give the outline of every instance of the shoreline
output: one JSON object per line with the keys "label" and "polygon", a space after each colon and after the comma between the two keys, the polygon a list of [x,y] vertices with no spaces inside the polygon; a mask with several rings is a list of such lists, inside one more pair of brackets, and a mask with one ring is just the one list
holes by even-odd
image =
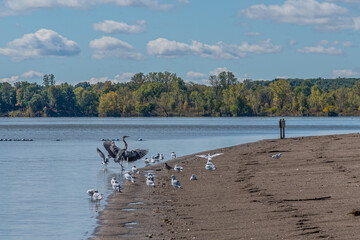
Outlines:
{"label": "shoreline", "polygon": [[[184,172],[179,173],[169,172],[163,168],[163,163],[142,168],[134,184],[123,184],[122,193],[114,193],[108,198],[106,208],[98,215],[98,226],[90,239],[186,239],[355,239],[359,236],[358,219],[349,213],[354,209],[360,208],[359,197],[360,181],[358,175],[360,168],[360,149],[358,145],[360,134],[342,134],[336,135],[302,137],[279,139],[269,139],[203,152],[203,154],[221,152],[225,153],[213,159],[217,169],[209,172],[204,168],[206,160],[194,156],[200,153],[185,156],[167,161],[172,166],[177,163],[184,167]],[[154,171],[156,188],[150,188],[145,184],[144,171]],[[181,182],[183,189],[174,189],[170,184],[171,173]],[[280,159],[274,159],[269,156],[280,152],[284,153]],[[198,181],[189,181],[191,174],[196,174]]]}

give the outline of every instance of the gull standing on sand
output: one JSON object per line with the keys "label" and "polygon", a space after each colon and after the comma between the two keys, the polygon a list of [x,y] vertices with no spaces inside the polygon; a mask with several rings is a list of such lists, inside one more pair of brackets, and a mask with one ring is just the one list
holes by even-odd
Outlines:
{"label": "gull standing on sand", "polygon": [[146,182],[147,186],[152,187],[154,187],[155,186],[154,181],[154,179],[152,175],[150,176],[148,176]]}
{"label": "gull standing on sand", "polygon": [[151,179],[149,180],[154,181],[154,177],[152,173],[148,173],[147,178],[147,179]]}
{"label": "gull standing on sand", "polygon": [[121,186],[119,182],[117,181],[115,177],[113,177],[111,181],[112,186],[113,190],[116,190],[117,192],[121,192]]}
{"label": "gull standing on sand", "polygon": [[206,164],[205,167],[206,170],[215,170],[216,168],[214,164],[213,164],[211,159],[208,159]]}
{"label": "gull standing on sand", "polygon": [[177,164],[175,164],[174,169],[174,170],[178,172],[182,172],[183,171],[183,167],[182,167]]}
{"label": "gull standing on sand", "polygon": [[177,188],[181,188],[180,182],[176,179],[174,175],[172,175],[171,178],[172,178],[171,182],[172,186]]}
{"label": "gull standing on sand", "polygon": [[270,156],[275,159],[279,159],[282,155],[282,153],[280,153]]}
{"label": "gull standing on sand", "polygon": [[196,176],[194,175],[196,174],[192,174],[190,178],[190,180],[197,180]]}
{"label": "gull standing on sand", "polygon": [[133,166],[131,171],[133,172],[131,173],[140,174],[140,172],[137,168],[136,166]]}
{"label": "gull standing on sand", "polygon": [[126,171],[124,174],[125,179],[132,182],[133,184],[135,182],[135,178],[130,172]]}
{"label": "gull standing on sand", "polygon": [[172,159],[176,158],[176,156],[175,152],[171,152],[171,155]]}

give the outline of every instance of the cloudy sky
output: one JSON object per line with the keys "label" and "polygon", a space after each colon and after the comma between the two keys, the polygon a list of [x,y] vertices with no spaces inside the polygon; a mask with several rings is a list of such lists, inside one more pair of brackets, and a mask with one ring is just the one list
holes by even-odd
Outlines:
{"label": "cloudy sky", "polygon": [[172,0],[0,0],[0,82],[28,81],[41,83],[43,74],[54,74],[57,82],[67,82],[73,84],[84,81],[96,82],[109,80],[117,82],[128,81],[134,73],[167,71],[176,73],[185,80],[202,83],[212,74],[216,74],[222,71],[232,71],[240,80],[245,78],[270,80],[280,77],[302,78],[331,77],[360,77],[360,0],[228,0],[224,1]]}

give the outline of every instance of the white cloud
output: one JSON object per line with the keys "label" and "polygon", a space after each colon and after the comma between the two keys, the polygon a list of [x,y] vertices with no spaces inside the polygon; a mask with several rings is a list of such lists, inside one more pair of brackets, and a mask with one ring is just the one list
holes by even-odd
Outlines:
{"label": "white cloud", "polygon": [[6,56],[10,57],[13,61],[19,61],[27,59],[33,59],[47,57],[51,56],[56,57],[72,56],[80,54],[80,49],[77,43],[62,36],[56,32],[52,30],[45,29],[41,29],[34,33],[25,34],[22,38],[16,39],[8,43],[6,48],[0,48],[0,56]]}
{"label": "white cloud", "polygon": [[22,74],[9,77],[1,78],[0,77],[0,82],[7,82],[11,84],[12,84],[19,81],[39,80],[42,80],[42,78],[44,74],[33,70],[31,70]]}
{"label": "white cloud", "polygon": [[186,73],[186,76],[188,80],[199,80],[206,79],[207,75],[203,73],[198,72],[194,72],[190,71]]}
{"label": "white cloud", "polygon": [[147,42],[147,50],[149,54],[159,57],[172,57],[188,55],[197,56],[214,59],[237,59],[245,57],[250,53],[260,54],[269,53],[276,53],[281,51],[281,46],[271,44],[271,39],[253,44],[250,44],[244,41],[241,45],[231,44],[226,44],[222,42],[219,42],[214,45],[205,44],[197,41],[193,41],[189,44],[173,41],[163,38],[158,38],[158,39]]}
{"label": "white cloud", "polygon": [[21,78],[32,79],[37,78],[41,78],[45,75],[43,73],[32,70],[29,70],[31,71],[26,72],[22,74],[21,73]]}
{"label": "white cloud", "polygon": [[301,49],[297,49],[296,51],[300,53],[313,53],[318,54],[335,55],[342,55],[344,50],[333,47],[329,47],[327,48],[321,45],[317,45],[319,46],[305,46],[305,47]]}
{"label": "white cloud", "polygon": [[348,77],[357,75],[360,74],[349,69],[343,69],[341,70],[333,70],[333,76],[336,77]]}
{"label": "white cloud", "polygon": [[92,26],[96,30],[101,31],[105,33],[111,34],[116,33],[123,33],[130,34],[139,33],[145,31],[146,27],[145,23],[147,23],[143,20],[138,21],[133,25],[129,25],[126,23],[122,22],[118,22],[111,20],[104,20],[103,22],[97,23]]}
{"label": "white cloud", "polygon": [[90,78],[90,80],[88,80],[89,83],[94,84],[99,82],[103,82],[110,81],[116,83],[120,83],[129,82],[134,75],[134,73],[130,72],[125,72],[118,74],[112,78],[106,77],[94,78]]}
{"label": "white cloud", "polygon": [[229,72],[229,70],[225,67],[219,67],[209,72],[210,76],[215,75],[217,75],[221,73],[222,72]]}
{"label": "white cloud", "polygon": [[246,32],[244,33],[243,34],[243,35],[248,36],[259,36],[262,34],[259,32]]}
{"label": "white cloud", "polygon": [[344,42],[336,40],[331,42],[332,41],[325,40],[321,40],[319,43],[319,45],[329,45],[336,46],[338,45],[346,47],[352,47],[355,45],[352,42],[348,41],[342,41]]}
{"label": "white cloud", "polygon": [[91,48],[95,49],[93,53],[92,57],[96,59],[101,59],[111,57],[126,59],[139,60],[143,58],[142,54],[137,51],[133,46],[127,43],[116,38],[103,36],[102,38],[93,40],[89,43],[90,48]]}
{"label": "white cloud", "polygon": [[151,9],[156,10],[168,10],[173,8],[173,4],[162,4],[157,0],[5,0],[4,3],[5,7],[2,12],[3,12],[0,16],[20,14],[25,12],[39,9],[50,8],[67,8],[84,9],[89,8],[96,5],[107,4],[115,5],[123,7],[139,7]]}
{"label": "white cloud", "polygon": [[248,8],[239,11],[239,15],[252,19],[268,19],[278,23],[290,23],[300,25],[312,25],[316,30],[329,31],[334,31],[348,29],[353,29],[358,30],[357,19],[350,17],[347,9],[333,3],[325,2],[319,2],[315,0],[286,0],[283,5],[267,5],[263,4],[253,5]]}

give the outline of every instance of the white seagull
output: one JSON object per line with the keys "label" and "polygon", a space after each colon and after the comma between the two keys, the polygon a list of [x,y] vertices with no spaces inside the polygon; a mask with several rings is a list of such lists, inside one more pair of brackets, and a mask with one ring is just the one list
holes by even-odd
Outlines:
{"label": "white seagull", "polygon": [[121,187],[120,183],[116,180],[112,182],[112,186],[113,190],[118,191],[116,192],[121,192]]}
{"label": "white seagull", "polygon": [[196,174],[192,174],[190,178],[190,180],[197,180],[196,176],[194,175]]}
{"label": "white seagull", "polygon": [[98,201],[102,200],[103,196],[104,195],[97,192],[95,192],[92,197],[92,198],[94,201]]}
{"label": "white seagull", "polygon": [[183,171],[183,167],[182,167],[177,164],[175,164],[174,169],[175,171],[182,172]]}
{"label": "white seagull", "polygon": [[215,170],[216,168],[214,164],[212,163],[210,159],[206,162],[208,163],[205,165],[205,169],[208,170]]}
{"label": "white seagull", "polygon": [[147,179],[151,179],[149,180],[154,181],[154,177],[152,173],[148,173],[147,178]]}
{"label": "white seagull", "polygon": [[151,176],[153,175],[149,176],[148,175],[146,182],[147,186],[152,187],[154,187],[155,186],[153,177]]}
{"label": "white seagull", "polygon": [[111,182],[111,183],[113,186],[115,182],[117,182],[116,178],[114,177],[112,177]]}
{"label": "white seagull", "polygon": [[172,159],[176,158],[176,156],[175,152],[171,152],[171,155]]}
{"label": "white seagull", "polygon": [[224,154],[222,153],[218,153],[211,155],[210,156],[210,152],[208,155],[195,155],[198,157],[204,158],[208,160],[210,160],[208,159],[213,160],[211,159],[217,156]]}
{"label": "white seagull", "polygon": [[155,163],[156,161],[157,160],[153,157],[155,156],[153,156],[150,161],[152,162],[150,163]]}
{"label": "white seagull", "polygon": [[270,156],[275,159],[279,159],[282,155],[282,153],[280,153]]}
{"label": "white seagull", "polygon": [[164,159],[164,155],[161,153],[159,157],[159,160],[163,160]]}
{"label": "white seagull", "polygon": [[131,173],[140,174],[140,172],[137,168],[136,166],[133,166],[131,171],[133,172]]}
{"label": "white seagull", "polygon": [[124,173],[124,175],[125,179],[132,182],[133,184],[135,181],[135,179],[133,175],[127,171]]}
{"label": "white seagull", "polygon": [[171,178],[172,178],[171,182],[172,186],[177,188],[181,188],[180,182],[176,179],[174,175],[172,175]]}
{"label": "white seagull", "polygon": [[144,161],[147,166],[150,162],[151,161],[147,158],[145,158]]}
{"label": "white seagull", "polygon": [[88,191],[87,189],[87,194],[91,197],[93,197],[93,194],[98,192],[98,190],[94,189],[89,189]]}

